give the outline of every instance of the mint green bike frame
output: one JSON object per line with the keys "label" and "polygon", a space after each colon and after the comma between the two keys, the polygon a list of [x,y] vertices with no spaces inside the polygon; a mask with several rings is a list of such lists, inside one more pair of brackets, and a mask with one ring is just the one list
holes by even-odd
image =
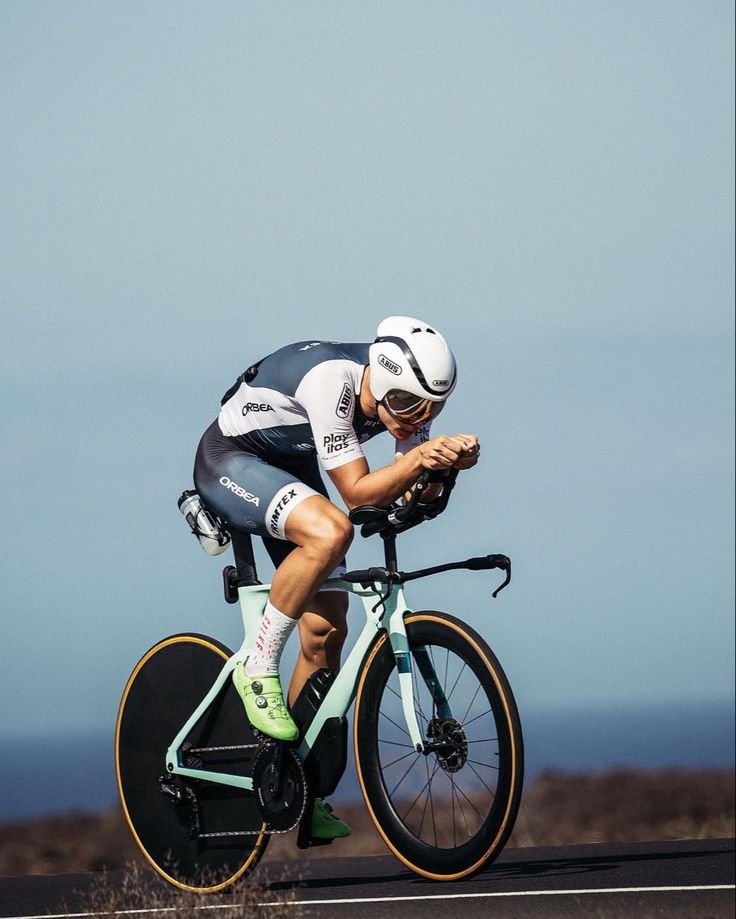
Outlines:
{"label": "mint green bike frame", "polygon": [[[361,597],[367,621],[318,710],[305,736],[296,750],[298,757],[304,762],[327,719],[345,716],[355,697],[362,668],[373,646],[383,631],[387,631],[397,665],[403,713],[413,746],[419,753],[425,749],[417,719],[413,686],[412,665],[404,619],[408,612],[402,587],[396,584],[389,595],[382,599],[380,584],[366,587],[333,578],[325,586],[338,587]],[[200,779],[253,791],[252,777],[188,767],[183,764],[182,745],[197,722],[225,687],[235,667],[251,653],[267,601],[270,585],[256,585],[237,588],[245,632],[244,644],[226,662],[211,688],[173,740],[166,754],[167,771],[171,774]]]}

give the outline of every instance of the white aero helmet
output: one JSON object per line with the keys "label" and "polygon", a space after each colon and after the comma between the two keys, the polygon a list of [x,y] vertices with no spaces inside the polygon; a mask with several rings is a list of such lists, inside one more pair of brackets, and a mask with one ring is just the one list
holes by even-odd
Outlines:
{"label": "white aero helmet", "polygon": [[421,320],[403,316],[392,316],[383,320],[378,327],[377,336],[369,351],[370,389],[373,396],[393,416],[402,421],[413,422],[430,418],[438,414],[455,387],[457,376],[455,359],[444,338],[438,331]]}

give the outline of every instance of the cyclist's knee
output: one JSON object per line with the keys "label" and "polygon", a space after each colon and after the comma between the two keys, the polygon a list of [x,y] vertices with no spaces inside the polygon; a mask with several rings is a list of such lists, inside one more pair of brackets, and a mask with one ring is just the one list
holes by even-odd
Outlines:
{"label": "cyclist's knee", "polygon": [[336,508],[332,512],[322,515],[314,523],[310,536],[310,547],[315,551],[336,563],[344,557],[352,541],[354,533],[352,525],[346,515]]}

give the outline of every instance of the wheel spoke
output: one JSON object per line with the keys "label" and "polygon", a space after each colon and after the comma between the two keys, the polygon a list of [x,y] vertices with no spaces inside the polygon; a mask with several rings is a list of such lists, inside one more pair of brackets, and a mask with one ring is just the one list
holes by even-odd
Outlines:
{"label": "wheel spoke", "polygon": [[478,694],[482,687],[479,682],[476,690],[462,718],[459,720],[460,724],[464,724],[467,717]]}
{"label": "wheel spoke", "polygon": [[468,759],[466,759],[466,763],[473,764],[487,768],[497,771],[499,770],[499,766],[486,763],[479,761]]}
{"label": "wheel spoke", "polygon": [[463,724],[463,728],[466,728],[475,721],[476,721],[480,718],[486,716],[484,715],[492,714],[492,709],[488,709],[488,710],[475,717],[469,721]]}
{"label": "wheel spoke", "polygon": [[392,798],[398,788],[402,783],[416,763],[418,761],[414,760],[409,766],[399,781],[394,787],[392,791],[389,793],[389,797]]}
{"label": "wheel spoke", "polygon": [[[469,839],[472,835],[465,812],[462,806],[459,796],[457,798],[457,802],[464,821],[467,833]],[[458,793],[462,791],[456,785],[454,780],[451,776],[451,783],[453,798],[453,802]]]}
{"label": "wheel spoke", "polygon": [[447,698],[448,702],[449,702],[456,687],[461,677],[467,666],[466,662],[463,660],[463,665],[457,677],[449,694],[447,694]]}
{"label": "wheel spoke", "polygon": [[455,810],[455,793],[454,782],[451,775],[450,777],[451,787],[451,798],[452,814],[453,836],[453,847],[456,847],[456,833]]}
{"label": "wheel spoke", "polygon": [[[414,807],[416,803],[428,787],[438,767],[436,765],[432,774],[416,796],[412,802],[409,808],[401,818],[402,821],[404,821]],[[393,792],[388,796],[392,798]]]}
{"label": "wheel spoke", "polygon": [[417,838],[422,838],[422,832],[430,798],[427,796],[424,803],[424,807],[422,811],[422,815],[417,833]]}
{"label": "wheel spoke", "polygon": [[[431,776],[428,780],[429,788],[430,809],[431,811],[434,834],[435,847],[438,845],[437,836],[437,830],[435,816],[434,801],[432,795],[432,789],[431,785],[432,779],[437,770],[437,763]],[[429,773],[429,765],[427,761],[427,773]]]}
{"label": "wheel spoke", "polygon": [[409,732],[388,716],[385,712],[381,711],[379,714],[387,720],[403,733],[410,737]]}
{"label": "wheel spoke", "polygon": [[465,761],[470,767],[473,772],[481,783],[491,795],[493,797],[495,797],[495,793],[484,781],[477,771],[469,761]]}
{"label": "wheel spoke", "polygon": [[411,751],[386,764],[382,767],[386,769],[391,767],[397,763],[403,761],[408,757],[414,755],[419,755],[413,750],[409,750]]}
{"label": "wheel spoke", "polygon": [[[486,817],[481,813],[471,799],[467,795],[459,785],[455,785],[458,791],[465,799],[470,806],[478,815],[481,821],[485,821]],[[495,795],[491,794],[495,799]]]}

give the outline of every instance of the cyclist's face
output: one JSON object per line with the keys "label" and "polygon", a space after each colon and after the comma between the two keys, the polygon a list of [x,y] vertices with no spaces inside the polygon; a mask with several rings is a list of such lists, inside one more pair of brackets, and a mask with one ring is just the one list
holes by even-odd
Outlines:
{"label": "cyclist's face", "polygon": [[409,423],[391,415],[380,402],[377,406],[378,417],[392,436],[398,440],[404,440],[411,436],[417,430],[422,427],[426,420],[425,418]]}

